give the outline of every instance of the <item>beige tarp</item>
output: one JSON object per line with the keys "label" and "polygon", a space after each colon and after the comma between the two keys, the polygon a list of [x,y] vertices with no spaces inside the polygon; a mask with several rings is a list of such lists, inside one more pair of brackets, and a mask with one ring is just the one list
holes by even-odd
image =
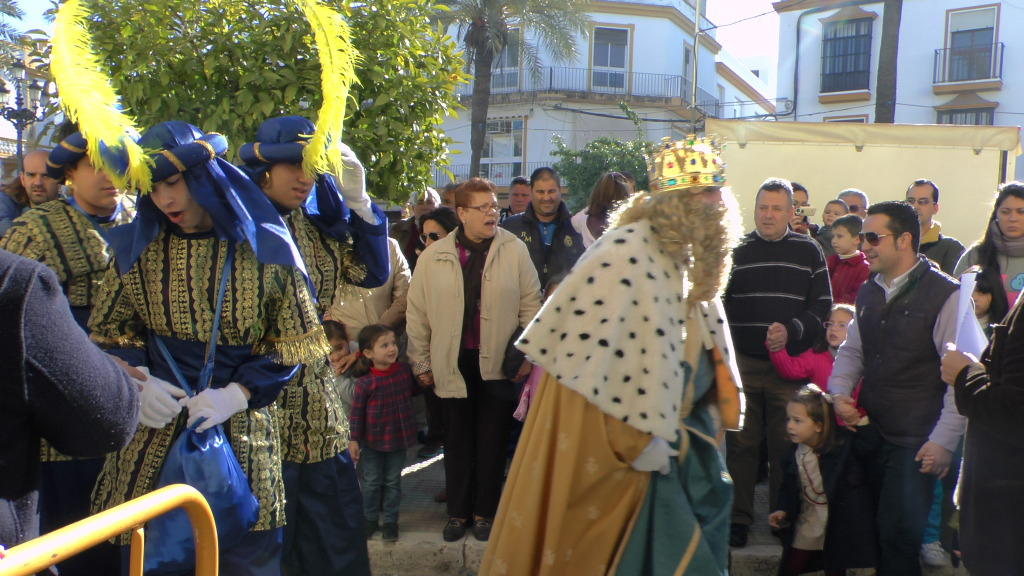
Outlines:
{"label": "beige tarp", "polygon": [[820,225],[824,203],[846,188],[858,188],[867,193],[871,201],[903,199],[907,186],[919,177],[933,180],[940,189],[940,211],[935,218],[942,222],[944,233],[969,244],[981,235],[991,209],[991,199],[1005,166],[1005,180],[1013,180],[1015,159],[1022,151],[1018,127],[981,127],[836,123],[760,122],[708,119],[705,133],[719,135],[727,144],[723,152],[728,182],[739,199],[747,231],[753,228],[752,212],[757,188],[764,179],[775,176],[799,182],[810,190],[812,204],[819,212],[810,219]]}

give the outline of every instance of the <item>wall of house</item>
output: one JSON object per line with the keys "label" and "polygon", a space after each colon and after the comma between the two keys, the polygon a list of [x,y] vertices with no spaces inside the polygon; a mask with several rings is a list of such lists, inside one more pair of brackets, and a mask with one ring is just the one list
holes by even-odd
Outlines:
{"label": "wall of house", "polygon": [[[999,103],[993,112],[993,124],[999,126],[1019,126],[1024,118],[1024,71],[1014,64],[1024,59],[1024,43],[1016,42],[1013,33],[1024,20],[1024,12],[1005,3],[979,0],[905,0],[903,4],[897,70],[896,122],[902,124],[934,124],[938,122],[938,107],[963,102],[966,107],[973,101],[984,108],[986,102]],[[796,114],[779,119],[812,122],[857,117],[873,123],[876,91],[876,83],[884,10],[882,2],[866,2],[856,6],[861,10],[878,14],[873,26],[869,101],[821,103],[819,97],[822,56],[822,19],[837,13],[841,8],[815,9],[780,13],[780,44],[777,87],[779,97],[795,100]],[[999,5],[994,42],[1003,44],[1001,82],[980,84],[979,89],[937,94],[950,77],[935,77],[936,51],[948,48],[947,12],[951,10]],[[1016,172],[1024,174],[1024,155],[1016,158]],[[984,190],[970,190],[971,193],[989,193],[987,182]],[[940,55],[938,67],[949,66]],[[919,170],[927,178],[928,167]]]}
{"label": "wall of house", "polygon": [[[587,98],[563,89],[542,93],[536,90],[524,96],[516,86],[504,91],[506,103],[491,101],[488,119],[524,119],[522,170],[527,176],[532,169],[552,162],[553,135],[560,135],[569,147],[579,148],[599,136],[614,136],[627,141],[637,135],[636,129],[629,120],[583,114],[573,110],[583,110],[616,117],[623,115],[617,103],[625,99],[641,118],[664,119],[680,118],[678,124],[666,122],[643,122],[644,138],[656,141],[663,137],[682,137],[690,130],[680,114],[687,104],[676,102],[671,107],[668,99],[615,97],[601,99]],[[597,0],[592,3],[591,19],[597,27],[626,28],[630,33],[627,61],[634,85],[647,82],[650,86],[665,85],[664,95],[679,95],[683,74],[693,77],[693,65],[684,66],[684,46],[692,47],[693,30],[681,27],[676,19],[665,17],[666,9],[674,10],[692,21],[695,9],[685,0]],[[469,99],[465,98],[467,109],[460,112],[458,118],[447,118],[441,127],[453,141],[450,169],[458,179],[467,177],[470,154]],[[697,85],[705,94],[697,97],[699,105],[719,96],[718,87],[722,82],[715,68],[716,55],[702,43],[698,50]],[[579,56],[574,62],[555,63],[550,54],[544,54],[542,66],[557,68],[556,75],[567,69],[585,70],[592,67],[593,38],[580,38]],[[498,185],[505,185],[511,177],[506,167],[487,173]],[[725,82],[726,94],[730,99],[751,100],[732,85]],[[536,85],[522,72],[522,87],[534,89]],[[441,184],[449,177],[435,170],[436,183]],[[756,84],[760,81],[747,72],[745,77]],[[702,17],[701,28],[710,28],[710,23]],[[751,106],[746,106],[743,113],[753,113]],[[687,89],[685,100],[689,100],[691,93]],[[456,30],[451,30],[452,37],[458,37]],[[470,90],[463,88],[460,93],[468,94]],[[742,67],[736,60],[733,66]]]}

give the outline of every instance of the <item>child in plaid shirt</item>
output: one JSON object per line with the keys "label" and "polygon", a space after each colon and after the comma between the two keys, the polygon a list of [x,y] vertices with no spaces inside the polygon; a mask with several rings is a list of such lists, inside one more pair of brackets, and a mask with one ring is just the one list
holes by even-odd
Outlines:
{"label": "child in plaid shirt", "polygon": [[361,463],[364,483],[362,487],[366,520],[366,535],[369,539],[378,528],[378,514],[383,516],[382,541],[394,542],[398,537],[398,518],[401,493],[401,475],[407,448],[415,444],[417,430],[411,399],[417,388],[416,381],[408,364],[397,361],[398,351],[394,331],[380,324],[366,326],[358,334],[359,358],[356,373],[360,375],[356,382],[350,419],[351,447],[355,459]]}

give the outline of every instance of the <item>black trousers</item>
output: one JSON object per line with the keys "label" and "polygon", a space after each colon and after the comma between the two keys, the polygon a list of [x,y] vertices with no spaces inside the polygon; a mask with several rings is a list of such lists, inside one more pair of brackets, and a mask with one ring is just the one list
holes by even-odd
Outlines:
{"label": "black trousers", "polygon": [[494,518],[500,498],[504,475],[511,418],[515,405],[515,386],[508,380],[483,380],[480,371],[478,350],[462,350],[459,357],[459,370],[466,382],[467,398],[440,398],[445,428],[445,465],[448,511],[451,517],[470,519],[474,515],[490,519]]}
{"label": "black trousers", "polygon": [[[92,492],[104,463],[103,457],[41,463],[41,483],[39,493],[40,515],[40,534],[48,533],[90,516],[90,505]],[[117,547],[106,541],[56,565],[61,576],[112,576],[120,573],[120,555]]]}
{"label": "black trousers", "polygon": [[444,428],[443,409],[441,405],[441,399],[437,396],[433,387],[424,390],[423,395],[426,409],[427,421],[427,430],[426,437],[429,442],[440,444],[444,442]]}
{"label": "black trousers", "polygon": [[319,574],[343,574],[347,576],[369,576],[370,570],[366,540],[362,497],[355,468],[347,449],[343,449],[340,453],[329,459],[314,463],[283,462],[282,467],[285,486],[287,523],[283,531],[282,569],[284,574],[291,576]]}

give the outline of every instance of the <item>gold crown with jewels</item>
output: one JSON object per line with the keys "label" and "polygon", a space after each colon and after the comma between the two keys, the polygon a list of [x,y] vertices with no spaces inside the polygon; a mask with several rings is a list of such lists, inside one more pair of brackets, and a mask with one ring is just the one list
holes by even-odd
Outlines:
{"label": "gold crown with jewels", "polygon": [[672,141],[669,137],[662,138],[662,142],[652,155],[647,158],[650,187],[652,192],[662,192],[682,189],[725,186],[725,164],[721,157],[723,143],[714,135],[699,137],[690,134],[685,140]]}

